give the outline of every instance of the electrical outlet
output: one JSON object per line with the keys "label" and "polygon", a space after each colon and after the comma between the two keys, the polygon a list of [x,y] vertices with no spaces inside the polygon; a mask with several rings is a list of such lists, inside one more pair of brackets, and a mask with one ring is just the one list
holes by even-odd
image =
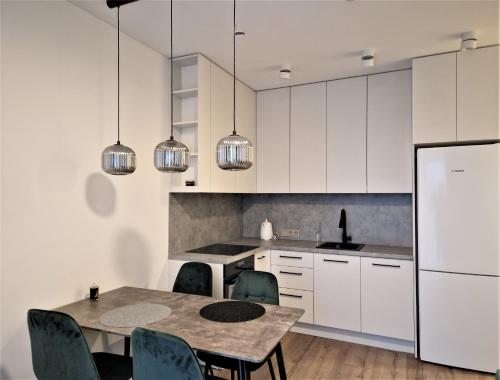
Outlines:
{"label": "electrical outlet", "polygon": [[301,230],[295,229],[284,228],[286,229],[280,229],[280,233],[279,237],[282,238],[292,239],[297,240],[299,239],[300,231]]}

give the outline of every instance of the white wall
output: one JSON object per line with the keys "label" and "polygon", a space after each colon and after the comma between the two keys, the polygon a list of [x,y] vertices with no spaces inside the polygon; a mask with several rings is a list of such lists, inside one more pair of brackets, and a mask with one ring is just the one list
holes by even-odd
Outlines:
{"label": "white wall", "polygon": [[2,213],[1,316],[1,357],[0,378],[13,379],[33,378],[25,313],[30,308],[51,308],[84,298],[92,281],[98,283],[103,291],[126,285],[166,289],[168,232],[168,176],[160,174],[153,168],[153,149],[160,139],[167,137],[167,63],[165,58],[125,36],[122,40],[122,142],[134,148],[138,156],[138,170],[131,176],[115,177],[104,174],[100,168],[100,154],[105,147],[115,142],[116,124],[116,30],[69,3],[58,1],[2,1],[2,63],[1,190]]}

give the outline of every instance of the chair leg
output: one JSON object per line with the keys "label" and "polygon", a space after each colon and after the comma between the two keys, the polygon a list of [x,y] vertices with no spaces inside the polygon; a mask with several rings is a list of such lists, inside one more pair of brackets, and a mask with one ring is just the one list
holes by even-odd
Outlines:
{"label": "chair leg", "polygon": [[231,380],[235,380],[235,371],[231,369],[230,371],[231,373]]}
{"label": "chair leg", "polygon": [[209,369],[211,377],[212,376],[214,376],[214,373],[213,368],[210,364],[209,366]]}
{"label": "chair leg", "polygon": [[274,371],[273,364],[270,356],[267,361],[268,363],[270,373],[271,377],[272,380],[276,380],[275,374]]}
{"label": "chair leg", "polygon": [[126,357],[130,357],[130,337],[126,336],[124,339],[124,356]]}
{"label": "chair leg", "polygon": [[211,365],[207,363],[205,363],[204,370],[204,374],[205,378],[207,378],[209,374],[209,372],[211,369]]}

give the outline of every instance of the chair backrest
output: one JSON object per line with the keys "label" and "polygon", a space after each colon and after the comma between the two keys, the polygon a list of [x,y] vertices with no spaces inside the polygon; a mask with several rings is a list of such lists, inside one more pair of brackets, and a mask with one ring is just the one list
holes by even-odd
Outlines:
{"label": "chair backrest", "polygon": [[86,380],[100,379],[98,371],[80,327],[71,316],[59,312],[31,309],[28,313],[27,319],[31,344],[33,369],[37,379]]}
{"label": "chair backrest", "polygon": [[238,277],[233,290],[231,298],[238,300],[262,303],[277,305],[279,305],[279,296],[278,283],[276,278],[272,273],[257,271],[243,271]]}
{"label": "chair backrest", "polygon": [[173,292],[199,295],[206,296],[212,296],[212,270],[209,264],[198,262],[189,262],[182,265],[176,278],[173,288]]}
{"label": "chair backrest", "polygon": [[190,346],[181,338],[168,334],[150,330],[139,327],[133,330],[132,337],[133,363],[133,380],[181,379],[192,380],[205,380],[196,357]]}

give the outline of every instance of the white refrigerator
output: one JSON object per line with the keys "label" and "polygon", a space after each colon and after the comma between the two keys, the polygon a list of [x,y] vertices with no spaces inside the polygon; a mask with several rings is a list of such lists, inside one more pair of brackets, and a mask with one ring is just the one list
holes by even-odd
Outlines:
{"label": "white refrigerator", "polygon": [[417,187],[418,295],[420,356],[422,360],[453,366],[494,373],[500,366],[499,340],[500,308],[500,160],[500,144],[496,144],[423,148],[417,149]]}

